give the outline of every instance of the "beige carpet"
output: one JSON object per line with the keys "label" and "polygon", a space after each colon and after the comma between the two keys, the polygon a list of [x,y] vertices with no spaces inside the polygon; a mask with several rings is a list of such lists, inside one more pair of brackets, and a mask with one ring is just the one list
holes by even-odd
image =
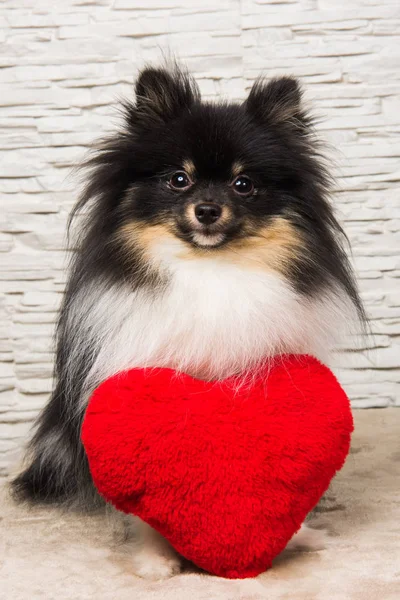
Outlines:
{"label": "beige carpet", "polygon": [[314,552],[299,552],[279,556],[273,569],[255,579],[232,581],[188,571],[165,582],[149,583],[130,574],[121,559],[121,550],[111,541],[105,518],[62,515],[54,510],[29,510],[13,505],[5,492],[2,497],[0,532],[0,598],[10,600],[44,599],[187,600],[371,600],[400,600],[400,409],[377,409],[355,412],[356,429],[353,440],[353,448],[345,467],[335,480],[327,499],[312,521],[318,527],[326,526],[332,535],[325,550]]}

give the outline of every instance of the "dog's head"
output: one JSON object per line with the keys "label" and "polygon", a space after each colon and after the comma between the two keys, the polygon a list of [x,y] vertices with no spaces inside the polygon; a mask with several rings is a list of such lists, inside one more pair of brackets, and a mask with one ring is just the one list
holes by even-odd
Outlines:
{"label": "dog's head", "polygon": [[[277,221],[287,234],[293,196],[297,199],[312,192],[303,189],[313,175],[313,185],[325,184],[325,174],[308,156],[304,156],[304,138],[307,134],[308,121],[301,108],[301,94],[296,80],[288,78],[273,81],[268,84],[257,83],[244,104],[220,104],[202,103],[195,83],[184,73],[152,70],[143,71],[136,85],[137,100],[134,107],[128,106],[128,119],[139,146],[131,157],[132,181],[123,200],[126,217],[143,228],[161,226],[194,248],[218,249],[228,245],[236,246],[250,237],[268,236],[269,225],[276,231]],[[293,239],[298,236],[292,231]]]}

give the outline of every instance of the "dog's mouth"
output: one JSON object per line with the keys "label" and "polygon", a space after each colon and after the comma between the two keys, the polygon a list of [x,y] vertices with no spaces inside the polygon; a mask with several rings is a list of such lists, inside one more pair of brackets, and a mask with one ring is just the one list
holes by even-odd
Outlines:
{"label": "dog's mouth", "polygon": [[226,234],[221,232],[209,232],[205,231],[195,231],[191,233],[191,243],[196,246],[200,248],[204,248],[208,249],[217,248],[223,245],[227,238]]}
{"label": "dog's mouth", "polygon": [[178,226],[175,230],[175,235],[193,247],[206,250],[214,250],[224,246],[240,235],[241,227],[237,225],[235,226],[231,225],[230,227],[213,226],[209,227],[198,227]]}

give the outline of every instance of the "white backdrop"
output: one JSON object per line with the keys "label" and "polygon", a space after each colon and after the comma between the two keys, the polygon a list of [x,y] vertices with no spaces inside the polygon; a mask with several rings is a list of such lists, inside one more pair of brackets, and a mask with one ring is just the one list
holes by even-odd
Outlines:
{"label": "white backdrop", "polygon": [[170,50],[195,73],[205,96],[242,97],[260,71],[269,76],[290,73],[301,77],[310,99],[324,118],[318,129],[332,147],[339,182],[335,202],[353,246],[354,259],[375,337],[369,341],[370,351],[357,353],[338,373],[356,406],[386,406],[400,402],[400,279],[399,241],[400,217],[399,189],[400,171],[400,4],[394,0],[2,0],[0,22],[0,104],[1,152],[0,177],[2,211],[0,227],[1,330],[0,335],[0,472],[5,473],[32,420],[50,392],[52,367],[51,335],[65,280],[64,238],[67,215],[77,196],[77,183],[68,175],[94,138],[116,125],[115,99],[131,92],[134,74],[143,63],[158,60],[162,51]]}

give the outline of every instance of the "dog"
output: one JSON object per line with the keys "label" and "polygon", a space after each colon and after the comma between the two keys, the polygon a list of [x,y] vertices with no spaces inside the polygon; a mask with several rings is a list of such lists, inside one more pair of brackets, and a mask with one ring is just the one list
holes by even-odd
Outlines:
{"label": "dog", "polygon": [[[244,103],[203,102],[195,80],[184,70],[176,66],[143,69],[136,80],[134,99],[122,102],[123,126],[100,144],[86,162],[86,187],[71,216],[84,212],[58,324],[54,392],[38,420],[28,451],[26,467],[12,483],[16,497],[35,502],[46,502],[88,509],[102,504],[93,484],[80,438],[82,420],[90,394],[107,377],[133,367],[169,367],[202,379],[215,380],[255,370],[271,356],[284,353],[306,353],[325,360],[348,331],[350,323],[363,322],[365,315],[346,251],[346,239],[330,205],[331,179],[297,80],[289,77],[255,81]],[[169,576],[179,571],[182,562],[165,540],[146,524],[139,521],[133,564],[136,574],[155,579]],[[293,544],[302,542],[297,534]]]}

